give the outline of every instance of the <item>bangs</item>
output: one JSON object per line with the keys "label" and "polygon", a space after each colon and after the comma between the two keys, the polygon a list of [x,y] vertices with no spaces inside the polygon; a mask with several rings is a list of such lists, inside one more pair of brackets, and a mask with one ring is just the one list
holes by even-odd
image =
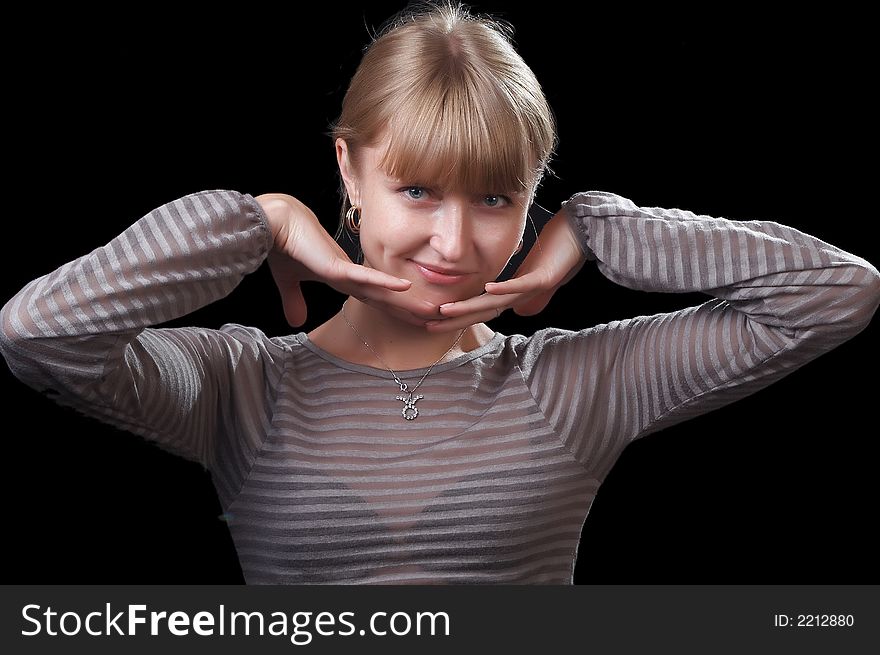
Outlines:
{"label": "bangs", "polygon": [[537,175],[535,156],[527,147],[532,142],[522,120],[510,112],[510,108],[501,102],[489,103],[459,92],[457,88],[428,82],[425,87],[414,91],[396,107],[386,122],[388,145],[378,165],[385,174],[404,183],[460,190],[470,193],[520,193],[530,189]]}

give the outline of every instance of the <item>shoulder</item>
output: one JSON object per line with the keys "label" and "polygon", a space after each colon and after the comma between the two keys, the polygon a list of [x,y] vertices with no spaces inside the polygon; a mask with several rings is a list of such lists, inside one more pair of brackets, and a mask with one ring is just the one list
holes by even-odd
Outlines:
{"label": "shoulder", "polygon": [[264,331],[256,327],[233,323],[224,323],[219,330],[222,334],[229,336],[243,347],[253,350],[258,350],[266,354],[279,355],[290,352],[296,341],[293,335],[274,337],[267,336]]}
{"label": "shoulder", "polygon": [[616,320],[579,330],[574,330],[556,327],[548,327],[540,329],[530,336],[515,334],[506,338],[505,350],[509,350],[516,358],[524,371],[533,370],[539,363],[543,366],[554,365],[566,369],[572,362],[577,363],[613,360],[618,352],[625,347],[629,337],[642,323],[652,318],[645,316],[638,316],[620,320]]}

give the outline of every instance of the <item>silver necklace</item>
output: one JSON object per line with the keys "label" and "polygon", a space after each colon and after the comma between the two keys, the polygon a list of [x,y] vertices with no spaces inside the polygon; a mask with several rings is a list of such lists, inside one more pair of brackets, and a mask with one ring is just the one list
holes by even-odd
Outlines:
{"label": "silver necklace", "polygon": [[428,370],[422,377],[418,384],[410,392],[406,383],[400,380],[396,373],[392,370],[368,343],[347,318],[345,314],[345,303],[343,303],[342,310],[342,314],[345,321],[363,342],[386,367],[392,374],[396,382],[400,385],[400,392],[408,394],[407,396],[397,395],[396,399],[404,402],[404,407],[401,413],[406,420],[413,420],[419,416],[419,410],[414,406],[417,401],[424,398],[424,395],[412,396],[436,364],[440,362],[458,343],[467,327],[463,329],[454,343]]}

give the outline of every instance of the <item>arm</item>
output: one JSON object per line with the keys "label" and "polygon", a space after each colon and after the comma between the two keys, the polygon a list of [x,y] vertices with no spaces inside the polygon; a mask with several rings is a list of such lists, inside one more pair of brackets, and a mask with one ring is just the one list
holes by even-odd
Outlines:
{"label": "arm", "polygon": [[281,365],[281,346],[256,329],[227,323],[219,331],[200,328],[151,328],[156,324],[181,317],[229,294],[246,275],[259,268],[272,246],[273,232],[261,205],[250,195],[218,190],[190,194],[154,209],[108,243],[25,285],[0,311],[0,350],[14,375],[31,388],[81,413],[155,441],[161,448],[214,469],[220,458],[230,479],[238,469],[246,468],[271,403],[270,392]]}
{"label": "arm", "polygon": [[795,229],[770,221],[737,221],[698,215],[684,210],[641,207],[615,194],[595,191],[576,194],[562,205],[587,259],[595,262],[602,275],[626,288],[660,292],[702,292],[714,297],[706,303],[678,311],[622,320],[576,332],[552,328],[539,331],[520,348],[525,380],[546,418],[579,461],[603,477],[626,443],[727,404],[760,390],[859,333],[867,326],[880,303],[880,273],[867,261]]}

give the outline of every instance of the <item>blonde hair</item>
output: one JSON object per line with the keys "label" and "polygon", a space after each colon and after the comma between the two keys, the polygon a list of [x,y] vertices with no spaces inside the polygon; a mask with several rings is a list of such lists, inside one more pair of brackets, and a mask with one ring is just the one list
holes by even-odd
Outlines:
{"label": "blonde hair", "polygon": [[[472,15],[468,6],[445,0],[412,3],[386,21],[366,49],[343,100],[341,114],[331,127],[330,137],[346,140],[352,165],[359,171],[359,148],[376,146],[386,134],[390,143],[378,166],[388,175],[409,184],[460,189],[475,193],[528,192],[531,200],[546,170],[557,143],[556,122],[539,82],[512,45],[513,27],[505,21],[486,15]],[[351,204],[343,181],[339,182],[342,205],[337,240],[345,229],[345,215]]]}

